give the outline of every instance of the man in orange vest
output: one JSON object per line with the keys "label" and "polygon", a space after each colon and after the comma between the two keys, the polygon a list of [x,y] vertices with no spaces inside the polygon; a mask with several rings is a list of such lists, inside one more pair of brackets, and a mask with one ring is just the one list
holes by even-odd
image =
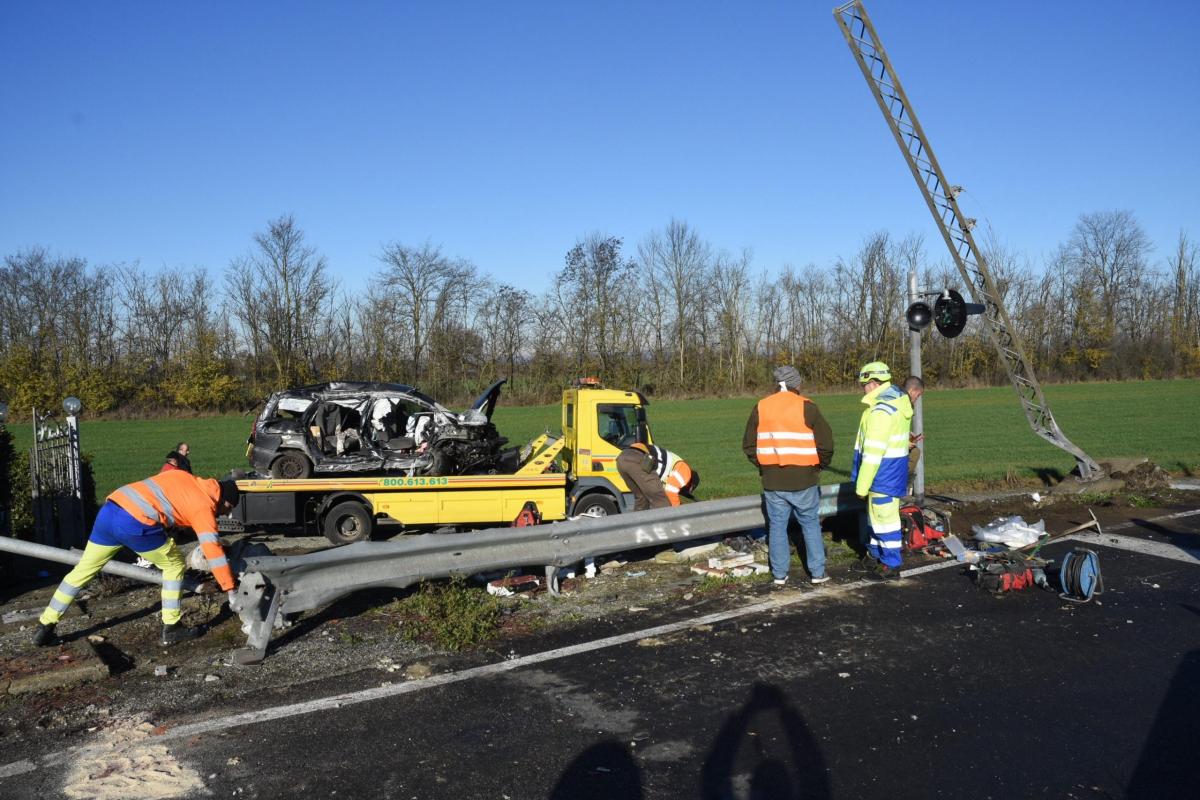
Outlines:
{"label": "man in orange vest", "polygon": [[759,468],[768,523],[768,548],[770,567],[776,586],[786,586],[790,562],[789,525],[793,515],[799,522],[804,539],[810,580],[815,585],[830,580],[825,574],[825,553],[818,514],[820,473],[831,461],[834,451],[834,439],[830,428],[815,403],[800,394],[801,376],[792,365],[776,367],[773,374],[779,390],[758,402],[748,419],[743,440],[743,450],[749,460]]}
{"label": "man in orange vest", "polygon": [[239,496],[235,481],[198,478],[182,470],[170,470],[122,487],[111,494],[99,512],[79,563],[64,578],[41,617],[33,638],[34,645],[44,646],[56,643],[55,626],[77,595],[123,547],[127,547],[162,570],[162,628],[160,643],[165,646],[197,637],[203,633],[203,627],[186,627],[180,624],[182,583],[186,566],[174,542],[165,535],[164,528],[174,526],[193,528],[213,575],[221,589],[231,595],[237,585],[217,536],[216,516],[225,513],[237,504]]}

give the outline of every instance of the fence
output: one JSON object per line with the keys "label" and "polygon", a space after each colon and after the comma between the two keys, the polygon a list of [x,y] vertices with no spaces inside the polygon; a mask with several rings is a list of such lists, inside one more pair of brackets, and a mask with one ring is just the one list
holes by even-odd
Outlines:
{"label": "fence", "polygon": [[64,405],[68,412],[64,425],[56,421],[53,412],[39,413],[35,407],[33,414],[34,444],[30,451],[30,473],[35,542],[45,545],[62,548],[83,547],[87,538],[82,493],[82,469],[78,420],[78,401],[70,397]]}

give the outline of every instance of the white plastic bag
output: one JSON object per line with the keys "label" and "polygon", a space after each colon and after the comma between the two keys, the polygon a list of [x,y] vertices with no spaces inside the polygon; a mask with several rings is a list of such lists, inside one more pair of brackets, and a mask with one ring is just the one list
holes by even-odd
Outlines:
{"label": "white plastic bag", "polygon": [[972,525],[973,537],[980,542],[999,543],[1009,547],[1021,547],[1034,543],[1045,534],[1044,520],[1040,520],[1033,524],[1029,524],[1019,515],[999,518],[984,526]]}

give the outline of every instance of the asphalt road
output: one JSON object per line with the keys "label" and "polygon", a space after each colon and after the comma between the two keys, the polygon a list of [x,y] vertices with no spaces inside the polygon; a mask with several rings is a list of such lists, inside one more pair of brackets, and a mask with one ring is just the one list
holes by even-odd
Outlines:
{"label": "asphalt road", "polygon": [[[260,713],[263,722],[222,716],[222,709],[200,709],[162,737],[174,757],[204,778],[196,797],[505,798],[1029,798],[1200,797],[1200,758],[1193,753],[1200,700],[1200,566],[1177,548],[1200,552],[1200,515],[1133,526],[1117,534],[1160,543],[1181,560],[1098,544],[1106,591],[1094,603],[1075,606],[1039,589],[991,597],[954,567],[927,572],[893,584],[850,584],[776,593],[755,608],[732,611],[715,620],[679,620],[661,630],[639,631],[636,619],[613,640],[545,639],[521,658],[402,686],[354,687],[372,693]],[[69,751],[59,759],[23,753],[36,767],[0,780],[0,797],[59,797]],[[1071,544],[1054,544],[1046,552],[1059,558]],[[293,696],[281,703],[312,703],[314,696]]]}

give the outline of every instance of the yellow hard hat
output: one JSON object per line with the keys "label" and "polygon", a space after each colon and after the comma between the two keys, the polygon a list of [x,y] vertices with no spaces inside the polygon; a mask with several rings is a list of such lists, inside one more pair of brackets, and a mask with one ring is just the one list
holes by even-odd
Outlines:
{"label": "yellow hard hat", "polygon": [[860,370],[858,377],[860,384],[865,384],[873,380],[885,383],[891,381],[891,374],[890,369],[886,363],[880,361],[876,361],[865,364]]}

